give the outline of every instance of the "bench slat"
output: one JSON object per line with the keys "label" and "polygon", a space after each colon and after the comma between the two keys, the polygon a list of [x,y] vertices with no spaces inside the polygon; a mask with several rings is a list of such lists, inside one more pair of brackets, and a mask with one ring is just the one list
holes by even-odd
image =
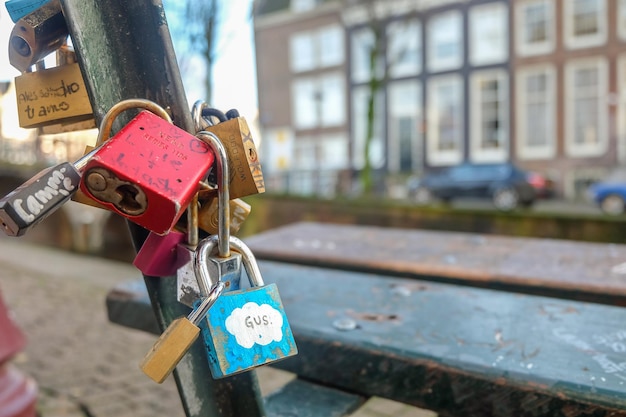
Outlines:
{"label": "bench slat", "polygon": [[295,379],[276,392],[269,395],[265,400],[265,405],[268,416],[273,417],[339,417],[347,415],[353,412],[365,402],[366,398],[334,389],[322,386],[299,379]]}
{"label": "bench slat", "polygon": [[[441,415],[519,416],[574,415],[626,415],[626,324],[626,310],[616,307],[495,291],[317,268],[264,262],[261,269],[267,281],[278,283],[300,352],[296,358],[275,364],[280,368],[314,381],[369,395],[376,395],[437,411]],[[350,331],[336,330],[334,319],[353,319],[358,328]]]}
{"label": "bench slat", "polygon": [[[523,416],[567,415],[626,416],[626,310],[617,307],[428,282],[393,277],[263,261],[259,265],[266,282],[277,282],[300,354],[274,365],[314,382],[367,396],[378,396],[437,411],[440,415]],[[136,297],[119,288],[110,295],[109,308],[114,309],[121,304],[146,303],[147,297]],[[338,331],[337,319],[342,319],[341,329],[352,320],[357,327],[353,330]],[[113,320],[120,316],[109,312]]]}
{"label": "bench slat", "polygon": [[245,239],[257,258],[343,269],[383,273],[446,282],[563,298],[626,306],[626,245],[592,243],[547,239],[509,237],[477,234],[315,223],[296,223]]}

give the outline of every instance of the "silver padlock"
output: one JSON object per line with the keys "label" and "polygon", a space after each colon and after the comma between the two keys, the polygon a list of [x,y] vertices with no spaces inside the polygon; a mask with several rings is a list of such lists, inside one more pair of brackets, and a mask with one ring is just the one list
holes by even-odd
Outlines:
{"label": "silver padlock", "polygon": [[[229,241],[231,247],[243,256],[243,262],[250,284],[250,288],[234,291],[225,291],[215,304],[205,322],[201,324],[201,332],[207,351],[211,373],[214,378],[221,378],[250,370],[257,367],[290,357],[297,354],[297,348],[276,284],[265,285],[254,255],[244,243],[235,237],[231,237]],[[212,263],[212,254],[219,241],[219,236],[214,235],[202,240],[198,245],[195,265],[199,282],[208,280],[205,265]]]}
{"label": "silver padlock", "polygon": [[[228,290],[239,288],[241,271],[241,255],[230,251],[229,241],[230,237],[230,221],[228,179],[229,169],[225,150],[222,144],[214,134],[205,132],[199,132],[198,137],[209,145],[216,156],[216,166],[218,182],[218,203],[219,207],[218,226],[218,255],[212,257],[206,265],[209,274],[208,281],[211,285],[221,280]],[[206,289],[200,288],[197,283],[194,263],[196,254],[197,236],[197,204],[192,203],[196,210],[196,215],[188,214],[188,229],[196,232],[195,236],[190,236],[189,240],[195,239],[187,245],[179,245],[180,251],[177,256],[188,260],[177,272],[177,297],[178,301],[191,307]],[[193,224],[189,221],[189,217],[193,220]]]}

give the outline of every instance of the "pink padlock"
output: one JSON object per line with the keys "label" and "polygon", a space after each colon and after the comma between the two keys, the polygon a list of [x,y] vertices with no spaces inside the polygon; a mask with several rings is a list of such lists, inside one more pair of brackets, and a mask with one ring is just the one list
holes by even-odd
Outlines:
{"label": "pink padlock", "polygon": [[186,234],[172,229],[167,235],[160,235],[151,232],[138,252],[136,257],[133,263],[144,275],[160,277],[176,275],[176,271],[182,265],[177,255],[177,247],[182,243],[186,241]]}

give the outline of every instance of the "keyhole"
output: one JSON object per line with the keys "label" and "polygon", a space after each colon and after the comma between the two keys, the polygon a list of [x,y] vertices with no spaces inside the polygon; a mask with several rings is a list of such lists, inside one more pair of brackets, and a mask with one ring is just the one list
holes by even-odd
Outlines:
{"label": "keyhole", "polygon": [[10,42],[15,51],[20,55],[26,57],[30,56],[32,51],[28,43],[22,38],[18,36],[13,36]]}
{"label": "keyhole", "polygon": [[130,184],[123,184],[118,186],[115,191],[123,198],[118,204],[120,209],[126,213],[130,215],[137,215],[145,211],[145,204],[137,200],[137,196],[139,192],[135,186]]}
{"label": "keyhole", "polygon": [[257,154],[254,149],[250,148],[248,150],[249,155],[249,159],[253,162],[255,162],[257,159]]}

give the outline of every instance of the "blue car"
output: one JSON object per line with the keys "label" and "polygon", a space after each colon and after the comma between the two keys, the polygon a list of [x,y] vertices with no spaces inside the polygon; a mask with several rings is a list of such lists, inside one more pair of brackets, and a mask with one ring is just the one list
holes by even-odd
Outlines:
{"label": "blue car", "polygon": [[520,206],[529,208],[537,198],[550,196],[551,191],[546,180],[538,174],[523,170],[510,163],[486,164],[479,164],[465,163],[426,174],[421,178],[410,181],[408,185],[409,194],[417,204],[429,204],[434,198],[447,202],[460,197],[468,197],[490,199],[498,210],[505,211],[511,211]]}
{"label": "blue car", "polygon": [[596,202],[604,213],[611,215],[619,215],[623,214],[625,210],[626,194],[626,169],[620,169],[615,171],[604,180],[595,183],[590,186],[588,190],[589,197]]}

